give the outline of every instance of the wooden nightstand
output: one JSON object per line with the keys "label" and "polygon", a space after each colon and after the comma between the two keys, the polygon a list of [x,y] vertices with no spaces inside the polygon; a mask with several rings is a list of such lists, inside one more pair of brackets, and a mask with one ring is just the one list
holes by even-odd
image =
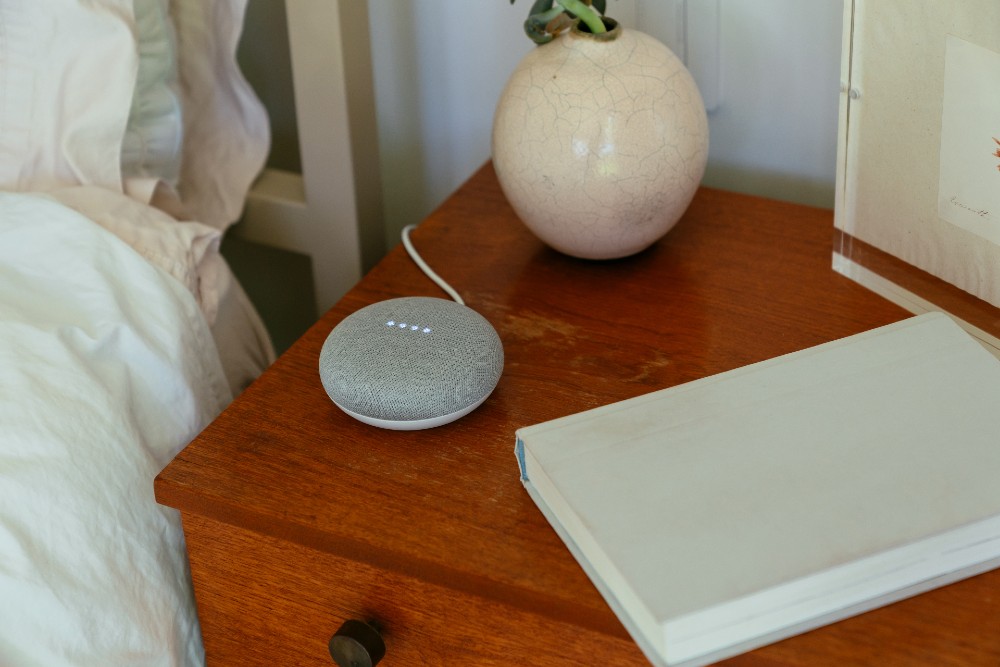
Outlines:
{"label": "wooden nightstand", "polygon": [[[331,665],[327,641],[345,619],[377,622],[388,648],[382,665],[644,665],[646,661],[521,486],[513,451],[516,428],[695,379],[892,322],[909,314],[831,270],[831,212],[706,189],[701,189],[681,223],[654,247],[631,259],[592,263],[565,257],[543,246],[515,219],[488,164],[415,231],[412,239],[426,260],[496,327],[505,346],[506,368],[494,395],[476,411],[455,423],[423,432],[390,432],[366,426],[341,413],[327,398],[317,374],[318,353],[332,326],[356,309],[384,298],[417,295],[444,296],[397,247],[156,478],[157,499],[182,512],[209,665]],[[1000,573],[992,572],[735,658],[731,664],[774,665],[916,664],[1000,664]]]}

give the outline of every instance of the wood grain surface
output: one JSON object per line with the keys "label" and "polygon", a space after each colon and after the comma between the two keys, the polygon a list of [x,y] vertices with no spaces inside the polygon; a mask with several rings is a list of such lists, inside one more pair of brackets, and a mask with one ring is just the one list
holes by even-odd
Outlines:
{"label": "wood grain surface", "polygon": [[[271,605],[316,603],[286,598],[288,560],[304,553],[358,565],[342,569],[346,589],[378,585],[357,578],[391,576],[450,593],[479,610],[497,610],[497,629],[484,622],[481,636],[511,631],[508,617],[524,619],[524,634],[538,617],[565,628],[565,652],[549,651],[542,660],[527,639],[521,656],[516,641],[504,644],[512,664],[551,665],[644,663],[625,631],[520,485],[513,447],[517,428],[710,375],[900,320],[909,314],[831,270],[832,212],[708,189],[700,189],[684,218],[664,239],[636,257],[606,262],[583,261],[557,254],[536,240],[514,216],[488,163],[413,233],[413,241],[427,262],[497,328],[505,349],[505,369],[497,389],[482,407],[455,423],[421,432],[390,432],[366,426],[341,413],[326,396],[317,373],[319,349],[333,325],[358,308],[392,296],[444,296],[397,247],[166,468],[156,480],[157,499],[184,514],[207,646],[213,647],[240,611]],[[734,658],[733,665],[1000,665],[1000,608],[995,595],[1000,576],[990,573]],[[473,651],[464,661],[451,652],[446,663],[399,661],[390,645],[384,665],[479,664]],[[234,652],[210,653],[210,665],[244,664]],[[260,598],[234,583],[259,576]],[[579,644],[594,647],[592,663],[567,648]],[[446,615],[465,629],[463,606],[457,604]],[[270,566],[259,561],[266,553],[278,559]],[[331,618],[348,609],[330,607]]]}
{"label": "wood grain surface", "polygon": [[333,665],[326,644],[345,619],[376,621],[386,646],[384,665],[469,665],[503,667],[512,664],[543,665],[563,664],[626,667],[644,661],[636,645],[626,638],[591,632],[586,642],[575,640],[580,630],[569,622],[516,609],[476,595],[464,594],[401,574],[193,515],[185,520],[208,663],[258,667],[301,665]]}

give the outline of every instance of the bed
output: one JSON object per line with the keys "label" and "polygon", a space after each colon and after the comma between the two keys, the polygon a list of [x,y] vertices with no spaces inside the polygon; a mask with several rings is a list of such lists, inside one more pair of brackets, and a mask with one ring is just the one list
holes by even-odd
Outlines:
{"label": "bed", "polygon": [[[361,275],[364,212],[353,177],[339,176],[330,190],[352,197],[332,225],[314,223],[318,203],[308,199],[308,176],[262,172],[270,140],[266,113],[234,62],[247,0],[5,0],[0,6],[0,467],[0,665],[202,665],[204,659],[179,514],[154,502],[152,482],[157,472],[273,360],[273,349],[258,312],[219,252],[221,238],[245,212],[245,235],[277,246],[313,253],[321,306],[328,304]],[[332,146],[349,146],[341,135]]]}

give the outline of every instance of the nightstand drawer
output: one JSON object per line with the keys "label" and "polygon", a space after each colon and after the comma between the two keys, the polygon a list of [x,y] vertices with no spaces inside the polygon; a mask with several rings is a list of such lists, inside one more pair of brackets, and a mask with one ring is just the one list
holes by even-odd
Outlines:
{"label": "nightstand drawer", "polygon": [[539,667],[561,665],[648,665],[632,642],[423,581],[186,513],[183,518],[209,666],[334,665],[326,646],[333,633],[348,619],[377,622],[382,631],[387,653],[380,665],[411,667],[419,666],[528,664]]}

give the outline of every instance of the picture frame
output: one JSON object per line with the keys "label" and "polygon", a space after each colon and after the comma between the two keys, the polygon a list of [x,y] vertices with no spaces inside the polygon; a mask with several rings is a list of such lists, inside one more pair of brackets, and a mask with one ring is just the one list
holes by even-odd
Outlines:
{"label": "picture frame", "polygon": [[951,315],[992,352],[1000,357],[1000,4],[993,0],[845,0],[833,256],[834,269],[917,314],[938,309]]}

